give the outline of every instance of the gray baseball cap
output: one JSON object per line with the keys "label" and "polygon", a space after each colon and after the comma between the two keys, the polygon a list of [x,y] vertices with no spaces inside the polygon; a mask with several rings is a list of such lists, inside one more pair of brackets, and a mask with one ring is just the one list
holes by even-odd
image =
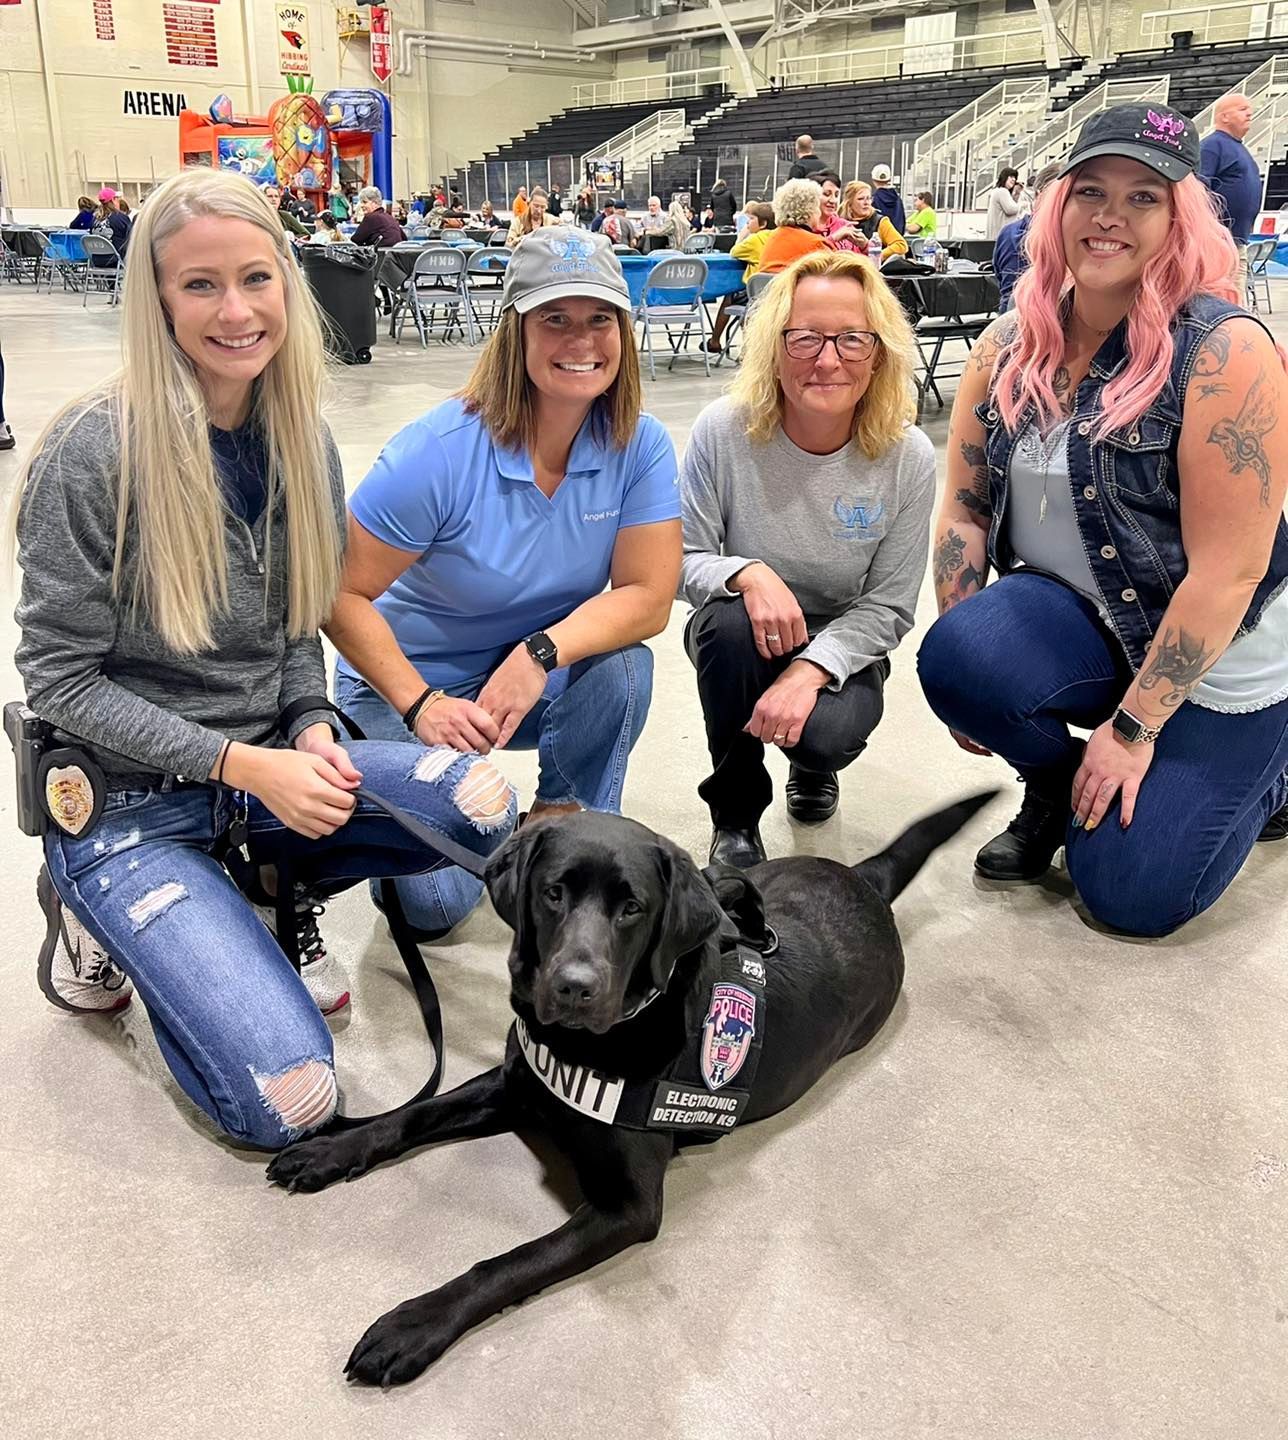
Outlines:
{"label": "gray baseball cap", "polygon": [[517,245],[508,264],[504,284],[502,309],[513,307],[520,315],[552,300],[575,297],[600,299],[628,311],[634,308],[622,268],[607,237],[565,226],[555,226],[533,231]]}

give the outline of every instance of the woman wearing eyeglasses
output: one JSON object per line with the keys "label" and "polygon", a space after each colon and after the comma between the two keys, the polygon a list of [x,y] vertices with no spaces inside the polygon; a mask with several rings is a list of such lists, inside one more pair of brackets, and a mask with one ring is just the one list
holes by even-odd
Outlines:
{"label": "woman wearing eyeglasses", "polygon": [[857,758],[880,719],[890,654],[910,628],[926,560],[935,482],[934,447],[913,422],[914,338],[899,306],[876,270],[857,255],[822,251],[803,256],[779,275],[750,312],[741,367],[728,395],[707,407],[695,422],[681,472],[684,557],[680,593],[696,607],[686,629],[686,647],[695,667],[714,772],[698,787],[713,820],[712,861],[747,867],[766,859],[758,825],[773,796],[763,746],[778,745],[790,760],[787,813],[801,823],[818,823],[833,816],[839,800],[837,772]]}

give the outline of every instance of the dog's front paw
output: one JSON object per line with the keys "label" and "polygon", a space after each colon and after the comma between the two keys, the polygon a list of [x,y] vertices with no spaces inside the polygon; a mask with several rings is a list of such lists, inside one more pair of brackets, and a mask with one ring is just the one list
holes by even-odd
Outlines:
{"label": "dog's front paw", "polygon": [[355,1179],[370,1169],[370,1158],[357,1130],[332,1136],[317,1136],[297,1142],[276,1155],[267,1168],[268,1180],[292,1192],[317,1192],[342,1179]]}
{"label": "dog's front paw", "polygon": [[406,1383],[416,1378],[446,1350],[456,1337],[454,1329],[444,1323],[433,1295],[426,1295],[403,1303],[374,1322],[354,1348],[345,1368],[349,1380],[365,1384],[387,1386]]}

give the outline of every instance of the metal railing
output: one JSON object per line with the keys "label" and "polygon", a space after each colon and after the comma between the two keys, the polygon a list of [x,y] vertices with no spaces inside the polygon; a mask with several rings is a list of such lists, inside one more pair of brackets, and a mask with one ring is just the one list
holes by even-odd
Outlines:
{"label": "metal railing", "polygon": [[484,200],[489,200],[497,210],[509,210],[513,197],[520,186],[526,187],[530,195],[535,184],[543,187],[549,192],[556,183],[560,188],[566,205],[582,184],[582,174],[576,157],[571,154],[558,154],[539,159],[511,161],[475,161],[457,169],[454,173],[462,175],[464,204],[472,211],[477,210]]}
{"label": "metal railing", "polygon": [[599,158],[621,160],[626,173],[631,174],[647,167],[652,156],[668,148],[676,148],[685,135],[687,125],[686,112],[682,109],[663,109],[596,146],[582,156],[582,174],[588,162]]}
{"label": "metal railing", "polygon": [[1034,28],[1004,33],[870,47],[784,58],[779,68],[784,86],[791,86],[885,78],[893,75],[926,73],[1043,61],[1042,31]]}
{"label": "metal railing", "polygon": [[1213,43],[1227,41],[1256,41],[1288,35],[1288,0],[1262,0],[1258,3],[1249,3],[1245,0],[1228,0],[1214,5],[1187,4],[1146,12],[1141,16],[1140,29],[1145,48],[1163,48],[1176,32],[1191,32],[1194,42]]}
{"label": "metal railing", "polygon": [[971,161],[981,154],[994,155],[1013,144],[1040,123],[1050,103],[1050,87],[1046,77],[1003,81],[916,140],[910,180],[914,188],[930,190],[945,208],[961,208],[970,203],[967,197]]}
{"label": "metal railing", "polygon": [[573,106],[579,107],[698,97],[712,88],[727,89],[729,66],[709,66],[695,69],[642,77],[579,83],[573,87]]}
{"label": "metal railing", "polygon": [[1171,77],[1164,75],[1158,77],[1120,78],[1105,82],[1086,93],[1065,110],[1052,116],[1014,144],[983,158],[984,152],[979,151],[971,189],[976,206],[986,204],[988,193],[994,188],[1000,168],[1014,168],[1024,174],[1035,171],[1066,154],[1072,147],[1078,131],[1087,119],[1114,105],[1152,100],[1167,103]]}
{"label": "metal railing", "polygon": [[[1253,130],[1258,130],[1262,111],[1288,92],[1288,53],[1265,61],[1226,93],[1245,95],[1252,104],[1254,113]],[[1205,135],[1214,125],[1217,107],[1225,97],[1221,96],[1193,119],[1199,135]]]}

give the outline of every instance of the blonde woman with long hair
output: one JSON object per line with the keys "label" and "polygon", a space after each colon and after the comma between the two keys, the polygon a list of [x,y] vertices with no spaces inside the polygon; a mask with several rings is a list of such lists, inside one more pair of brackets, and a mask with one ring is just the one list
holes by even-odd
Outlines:
{"label": "blonde woman with long hair", "polygon": [[778,745],[790,760],[787,813],[801,823],[820,823],[835,813],[839,798],[837,772],[857,758],[880,718],[890,655],[913,624],[916,599],[925,566],[935,481],[934,447],[913,422],[914,339],[902,311],[875,268],[857,256],[827,251],[802,257],[779,275],[750,310],[739,374],[725,397],[706,407],[693,426],[681,473],[684,555],[681,594],[696,607],[686,629],[686,648],[695,666],[713,772],[699,787],[713,821],[711,861],[750,867],[766,858],[758,821],[773,797],[763,746]]}
{"label": "blonde woman with long hair", "polygon": [[[44,994],[62,1009],[84,1014],[117,1010],[137,987],[175,1080],[225,1133],[246,1144],[275,1149],[328,1121],[337,1103],[331,1036],[321,1015],[348,1000],[348,981],[317,935],[320,899],[363,877],[425,871],[442,858],[384,813],[390,807],[484,855],[506,836],[512,813],[508,786],[486,761],[431,756],[426,778],[413,775],[400,746],[336,743],[318,633],[335,597],[341,569],[344,490],[338,454],[321,415],[323,345],[318,313],[272,206],[246,179],[195,169],[162,184],[137,220],[123,308],[123,369],[60,414],[37,445],[15,505],[22,577],[17,660],[31,708],[83,757],[62,764],[37,890],[48,926],[37,969]],[[308,875],[316,890],[283,898],[282,913],[294,910],[299,974],[221,861],[244,844],[254,885],[273,886],[278,862]]]}
{"label": "blonde woman with long hair", "polygon": [[[517,247],[507,269],[500,321],[465,388],[396,434],[350,499],[349,544],[341,590],[327,633],[341,654],[336,697],[369,735],[486,752],[507,747],[538,751],[538,782],[530,819],[582,809],[619,810],[628,759],[648,715],[653,659],[643,642],[666,627],[679,574],[681,541],[674,451],[664,426],[641,410],[641,389],[628,286],[607,240],[569,227],[536,231]],[[446,932],[474,907],[483,889],[476,877],[457,867],[397,882],[410,923],[431,937]],[[426,693],[437,698],[406,720]]]}

